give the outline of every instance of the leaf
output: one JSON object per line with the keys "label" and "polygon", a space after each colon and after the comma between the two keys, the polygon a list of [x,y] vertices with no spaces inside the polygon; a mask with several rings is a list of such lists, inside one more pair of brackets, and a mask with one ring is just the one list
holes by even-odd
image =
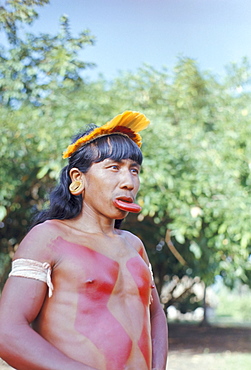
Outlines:
{"label": "leaf", "polygon": [[7,213],[7,211],[5,207],[4,206],[0,206],[0,221],[1,221],[6,217]]}

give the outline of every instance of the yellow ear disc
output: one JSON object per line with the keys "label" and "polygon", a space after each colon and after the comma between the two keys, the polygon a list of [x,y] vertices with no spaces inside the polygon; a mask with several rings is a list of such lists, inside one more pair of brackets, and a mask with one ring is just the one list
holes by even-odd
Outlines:
{"label": "yellow ear disc", "polygon": [[84,188],[84,186],[82,182],[80,181],[74,181],[69,185],[69,189],[72,195],[78,195],[83,192]]}

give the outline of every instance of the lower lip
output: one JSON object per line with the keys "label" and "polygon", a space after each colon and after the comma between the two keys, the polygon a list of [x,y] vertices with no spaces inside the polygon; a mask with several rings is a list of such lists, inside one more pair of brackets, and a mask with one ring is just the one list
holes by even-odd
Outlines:
{"label": "lower lip", "polygon": [[138,204],[125,202],[121,200],[117,199],[114,202],[115,207],[121,210],[129,212],[138,213],[141,211],[141,208]]}

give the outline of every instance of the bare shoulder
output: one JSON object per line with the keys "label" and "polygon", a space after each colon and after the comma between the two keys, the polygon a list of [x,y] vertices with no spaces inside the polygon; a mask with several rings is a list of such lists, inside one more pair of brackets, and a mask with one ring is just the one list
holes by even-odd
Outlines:
{"label": "bare shoulder", "polygon": [[54,257],[51,251],[50,245],[52,241],[58,237],[63,235],[64,231],[64,227],[60,224],[62,223],[53,220],[49,220],[37,225],[30,230],[24,238],[20,244],[15,254],[14,259],[21,258],[33,259],[42,262],[46,261],[52,263]]}
{"label": "bare shoulder", "polygon": [[143,245],[143,244],[140,238],[138,237],[134,234],[126,230],[119,230],[120,235],[127,240],[134,244]]}
{"label": "bare shoulder", "polygon": [[141,239],[134,234],[128,231],[124,230],[119,230],[121,231],[121,235],[125,238],[128,243],[135,248],[140,255],[145,259],[147,259],[146,254],[145,248],[143,243]]}

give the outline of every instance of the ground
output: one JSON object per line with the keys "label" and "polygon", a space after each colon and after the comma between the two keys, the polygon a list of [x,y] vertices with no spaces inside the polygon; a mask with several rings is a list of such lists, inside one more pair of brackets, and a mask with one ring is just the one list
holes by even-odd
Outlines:
{"label": "ground", "polygon": [[235,327],[226,327],[218,326],[200,327],[198,324],[194,325],[188,324],[184,325],[174,324],[169,324],[169,347],[171,351],[190,351],[195,354],[204,353],[206,351],[212,353],[221,353],[227,351],[233,352],[250,353],[251,351],[251,328]]}
{"label": "ground", "polygon": [[[242,370],[251,369],[251,328],[239,327],[222,327],[218,326],[202,327],[197,325],[185,324],[169,324],[169,355],[168,370],[186,370],[190,369],[197,370]],[[0,370],[10,370],[11,368],[4,364],[0,362]]]}
{"label": "ground", "polygon": [[244,370],[251,369],[251,328],[239,327],[226,327],[218,326],[200,327],[197,323],[196,325],[186,324],[169,324],[169,353],[168,370],[186,370],[190,369],[197,370]]}

